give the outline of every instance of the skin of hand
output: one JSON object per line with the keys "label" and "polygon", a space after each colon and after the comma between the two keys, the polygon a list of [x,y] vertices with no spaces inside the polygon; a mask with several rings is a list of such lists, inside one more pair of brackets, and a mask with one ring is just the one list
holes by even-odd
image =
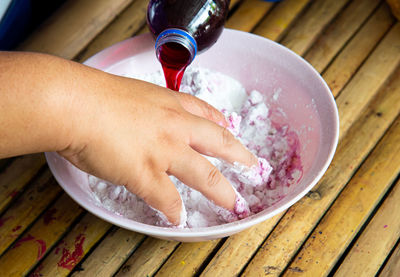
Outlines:
{"label": "skin of hand", "polygon": [[182,202],[179,194],[167,175],[173,175],[189,186],[199,191],[219,206],[233,211],[236,196],[232,186],[216,168],[200,154],[221,158],[232,163],[236,161],[249,166],[257,164],[257,159],[240,144],[225,127],[226,122],[222,114],[206,103],[190,95],[179,93],[142,81],[113,75],[73,62],[44,54],[0,52],[0,114],[5,116],[0,116],[0,158],[37,152],[56,151],[80,169],[118,185],[123,185],[154,208],[164,213],[171,223],[179,225]]}

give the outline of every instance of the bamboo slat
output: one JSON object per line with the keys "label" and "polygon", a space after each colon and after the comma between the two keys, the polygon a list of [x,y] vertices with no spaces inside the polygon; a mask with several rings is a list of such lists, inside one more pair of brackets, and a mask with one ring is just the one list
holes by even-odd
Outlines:
{"label": "bamboo slat", "polygon": [[[282,213],[272,218],[267,221],[235,235],[228,237],[226,241],[214,256],[210,263],[207,266],[205,270],[201,272],[201,276],[232,276],[239,272],[248,259],[264,239],[266,234],[270,232],[282,215]],[[213,250],[218,246],[220,240],[202,242],[195,245],[190,243],[182,243],[174,252],[171,256],[161,268],[156,276],[166,276],[172,272],[179,274],[179,276],[190,276],[199,274],[198,269],[202,267],[205,259],[209,254]]]}
{"label": "bamboo slat", "polygon": [[145,25],[139,30],[138,31],[135,35],[140,35],[146,33],[150,32],[149,31],[149,29],[147,25]]}
{"label": "bamboo slat", "polygon": [[322,72],[336,54],[370,15],[380,2],[380,0],[355,0],[351,2],[330,25],[326,29],[312,46],[305,56],[305,60],[313,60],[312,65],[317,71]]}
{"label": "bamboo slat", "polygon": [[131,0],[116,0],[112,1],[104,0],[99,0],[95,1],[89,0],[69,0],[52,15],[47,21],[34,31],[30,37],[20,45],[19,50],[42,52],[59,56],[68,59],[72,59],[98,34],[125,8],[133,1]]}
{"label": "bamboo slat", "polygon": [[[128,10],[134,9],[130,7],[124,11],[122,15],[120,16],[107,28],[87,47],[88,51],[84,51],[84,54],[80,56],[78,60],[83,60],[87,58],[97,50],[98,46],[94,45],[100,41],[107,43],[108,37],[112,37],[115,39],[121,40],[125,38],[126,32],[119,31],[121,32],[114,32],[113,30],[126,26],[130,23],[132,19],[128,17]],[[254,14],[254,12],[259,13],[259,6],[255,6],[247,5],[244,10],[243,7],[241,11],[244,15],[244,13],[250,13]],[[271,4],[269,3],[262,3],[256,2],[264,8],[264,12],[267,12]],[[140,33],[148,31],[145,25],[139,32]],[[251,28],[253,28],[253,25],[258,21],[254,21],[254,23],[250,24]],[[135,3],[130,6],[134,6]],[[231,3],[231,7],[232,5],[235,3]],[[164,257],[165,259],[168,257]],[[143,245],[146,246],[146,244]],[[247,3],[250,4],[252,3]]]}
{"label": "bamboo slat", "polygon": [[87,213],[75,226],[41,262],[34,271],[39,276],[43,275],[44,276],[67,276],[89,251],[110,228],[111,224],[104,221],[91,214]]}
{"label": "bamboo slat", "polygon": [[120,277],[125,276],[131,277],[136,276],[140,277],[143,276],[153,276],[157,271],[179,244],[179,242],[162,240],[149,237],[147,237],[143,244],[133,254],[120,269],[116,276]]}
{"label": "bamboo slat", "polygon": [[45,170],[27,189],[0,218],[0,253],[10,246],[15,239],[34,221],[61,191],[60,187],[52,177],[49,171]]}
{"label": "bamboo slat", "polygon": [[293,26],[281,42],[284,45],[300,55],[303,55],[312,44],[316,40],[318,36],[330,22],[346,4],[349,0],[318,0],[313,2],[303,15],[298,18]]}
{"label": "bamboo slat", "polygon": [[358,118],[363,109],[367,106],[369,102],[374,96],[376,92],[385,82],[388,75],[389,77],[400,63],[400,23],[396,23],[382,41],[368,58],[364,64],[360,69],[353,77],[351,81],[344,89],[339,96],[336,101],[339,110],[340,126],[340,137],[344,136],[354,120],[354,118]]}
{"label": "bamboo slat", "polygon": [[0,212],[3,212],[4,210],[14,198],[18,196],[20,192],[30,181],[38,172],[43,165],[45,164],[45,160],[43,154],[36,154],[16,158],[12,162],[5,170],[0,173]]}
{"label": "bamboo slat", "polygon": [[387,277],[400,276],[400,243],[398,243],[396,248],[392,254],[391,255],[388,261],[384,267],[382,271],[379,275],[379,277]]}
{"label": "bamboo slat", "polygon": [[[277,216],[276,219],[265,223],[265,228],[261,228],[263,231],[256,232],[260,234],[249,240],[246,233],[230,237],[215,257],[211,263],[201,275],[212,275],[222,273],[232,275],[238,274],[247,261],[246,258],[253,253],[269,232],[266,230],[271,230],[276,222],[280,219]],[[169,265],[169,261],[161,268],[161,272],[168,272],[167,270],[163,270],[164,266],[168,265],[171,271],[179,271],[184,270],[185,274],[182,275],[189,275],[193,268],[197,268],[201,265],[202,261],[198,259],[196,255],[197,249],[193,249],[193,253],[185,253],[185,256],[193,257],[187,265],[183,266],[175,260],[175,267]],[[240,248],[244,244],[247,246],[248,254],[245,250]],[[276,9],[273,9],[269,15],[273,15]],[[173,253],[172,258],[174,257],[176,252]],[[207,248],[204,244],[203,248]],[[224,246],[229,245],[229,248]]]}
{"label": "bamboo slat", "polygon": [[270,219],[249,229],[228,238],[222,247],[218,251],[202,273],[201,276],[237,276],[241,271],[252,256],[260,246],[265,238],[269,234],[283,215],[284,211]]}
{"label": "bamboo slat", "polygon": [[[28,38],[19,48],[21,50],[36,51],[49,53],[68,58],[72,58],[80,52],[88,42],[100,32],[108,23],[114,19],[117,14],[129,4],[132,0],[104,1],[70,0],[47,21]],[[7,206],[11,199],[9,196],[15,197],[19,191],[39,169],[44,163],[43,155],[38,155],[34,156],[26,156],[15,160],[0,176],[0,184],[7,184],[4,186],[0,185],[0,204],[2,209]],[[53,233],[58,228],[63,226],[54,227]],[[10,199],[1,200],[6,197]],[[6,255],[10,252],[12,254],[9,250]]]}
{"label": "bamboo slat", "polygon": [[10,158],[3,158],[5,159],[0,159],[0,173],[1,171],[4,167],[5,167],[10,163],[12,159]]}
{"label": "bamboo slat", "polygon": [[116,0],[112,1],[104,0],[99,0],[95,1],[89,0],[69,0],[52,15],[45,23],[35,30],[31,36],[19,46],[19,50],[31,51],[52,54],[68,59],[72,59],[76,55],[108,24],[125,8],[133,1],[131,0]]}
{"label": "bamboo slat", "polygon": [[[249,5],[244,7],[246,8],[239,7],[242,8],[241,13],[245,14],[246,13],[250,13],[254,15],[254,13],[260,13],[260,11],[259,7],[261,7],[262,5],[264,13],[268,11],[272,4],[268,3],[264,3],[256,2],[259,4],[255,6]],[[255,21],[252,23],[247,25],[248,27],[249,28],[253,28],[257,21]],[[143,27],[139,33],[144,32],[147,30],[146,26]],[[119,23],[116,23],[121,19],[119,18],[118,17],[114,24],[120,26]],[[101,37],[104,34],[100,34]],[[147,245],[145,244],[144,244],[143,247]],[[165,259],[168,257],[164,257]],[[247,3],[250,4],[252,3]]]}
{"label": "bamboo slat", "polygon": [[[132,3],[129,6],[117,16],[115,20],[108,25],[100,34],[96,36],[84,50],[76,57],[77,61],[82,62],[104,49],[116,43],[129,38],[134,35],[142,34],[148,31],[146,23],[146,14],[148,2],[147,0],[136,0]],[[237,4],[240,0],[230,1],[230,8]]]}
{"label": "bamboo slat", "polygon": [[361,234],[335,274],[335,276],[375,276],[378,271],[385,260],[390,253],[391,249],[395,246],[396,242],[400,236],[400,223],[398,211],[400,211],[400,180],[394,187],[387,198],[378,210],[371,221],[366,228]]}
{"label": "bamboo slat", "polygon": [[[132,4],[119,16],[100,34],[93,40],[84,52],[79,55],[78,60],[82,61],[89,57],[96,52],[109,45],[117,41],[122,40],[126,38],[131,35],[131,31],[135,32],[137,28],[140,23],[144,23],[145,19],[145,8],[147,5],[147,1],[137,1]],[[136,17],[132,18],[129,13],[134,13],[135,10]],[[144,26],[143,31],[147,30],[146,26]],[[137,9],[142,10],[138,13]],[[134,30],[132,30],[132,26],[134,26]],[[231,3],[232,6],[235,3]],[[129,252],[130,250],[126,250]]]}
{"label": "bamboo slat", "polygon": [[[273,13],[275,11],[270,12]],[[223,258],[222,260],[224,260]],[[226,259],[225,258],[225,260],[226,260]]]}
{"label": "bamboo slat", "polygon": [[382,4],[379,8],[368,20],[362,28],[334,60],[330,66],[326,70],[323,75],[324,78],[331,90],[334,96],[337,96],[339,93],[352,77],[353,75],[377,44],[390,28],[394,22],[394,20],[386,4]]}
{"label": "bamboo slat", "polygon": [[0,276],[22,276],[28,273],[48,252],[65,232],[71,224],[82,212],[82,210],[71,198],[64,194],[49,208],[47,212],[42,215],[27,231],[22,238],[17,241],[0,259]]}
{"label": "bamboo slat", "polygon": [[[377,43],[393,23],[393,18],[389,16],[385,5],[380,6],[362,27],[355,37],[351,38],[377,3],[372,0],[351,2],[337,18],[330,24],[340,10],[344,8],[348,1],[319,0],[315,1],[298,0],[298,1],[287,0],[277,4],[271,10],[271,4],[256,0],[242,1],[227,23],[227,28],[231,23],[236,29],[251,30],[256,26],[255,33],[263,31],[273,37],[287,41],[291,48],[302,54],[307,53],[306,57],[322,71],[348,40],[350,41],[327,69],[324,75],[330,85],[335,81],[333,71],[340,77],[341,86],[333,91],[337,94],[344,87]],[[341,138],[340,155],[333,163],[334,169],[330,169],[313,193],[319,195],[321,199],[306,197],[288,211],[246,270],[245,274],[264,274],[281,272],[307,236],[362,161],[398,113],[400,100],[398,87],[400,83],[393,81],[374,99],[377,92],[398,65],[397,56],[387,66],[385,57],[393,56],[397,43],[391,51],[388,42],[381,52],[382,56],[376,56],[377,71],[365,66],[371,58],[359,70],[374,75],[371,88],[364,82],[369,79],[366,75],[357,82],[352,79],[339,98],[354,97],[348,94],[365,93],[361,100],[361,108],[355,107],[353,101],[344,113],[349,114],[356,110],[355,114],[344,130],[351,130],[345,137]],[[80,258],[69,263],[70,268],[66,270],[59,270],[58,263],[61,257],[51,258],[57,247],[52,251],[37,268],[35,274],[54,275],[57,271],[61,275],[70,274],[80,260],[85,259],[80,268],[73,275],[87,276],[91,275],[109,276],[115,273],[127,257],[131,256],[118,272],[118,276],[173,275],[177,274],[186,276],[199,274],[198,269],[203,268],[213,252],[219,245],[217,241],[192,244],[161,241],[147,237],[140,246],[143,236],[116,228],[101,240],[110,226],[101,225],[102,220],[94,219],[91,224],[103,226],[89,233],[84,240]],[[144,8],[139,12],[132,7],[143,7],[145,1],[124,0],[128,3],[119,10],[126,9],[116,18],[117,13],[105,15],[107,22],[99,22],[92,17],[96,29],[83,19],[84,29],[90,32],[88,38],[75,38],[79,43],[73,45],[71,55],[59,47],[60,55],[68,54],[72,58],[81,53],[77,59],[81,61],[110,44],[146,30],[143,26]],[[237,276],[279,219],[280,215],[275,222],[267,222],[227,239],[206,267],[202,274],[212,276]],[[0,265],[4,257],[8,257],[8,263],[13,264],[10,257],[16,257],[15,249],[24,249],[30,256],[17,271],[20,275],[29,271],[37,262],[34,256],[37,247],[33,238],[32,242],[24,243],[18,247],[10,249],[0,259]],[[75,229],[67,235],[70,247],[65,248],[71,256],[75,255],[74,241],[80,236]],[[255,271],[253,262],[262,258],[271,261],[270,255],[275,255],[271,260],[282,258],[280,267],[273,264],[259,263]],[[281,232],[291,232],[295,235],[288,242],[284,242],[285,235],[279,236]],[[267,18],[279,19],[278,14],[285,15],[281,22],[275,21],[267,25]],[[38,45],[38,51],[46,52],[47,48]],[[322,47],[310,47],[316,40]],[[88,258],[84,257],[91,248],[95,248]],[[304,14],[300,15],[310,2],[310,8]],[[132,242],[120,242],[127,238],[132,238]],[[59,232],[52,241],[58,240],[61,236]],[[231,6],[238,5],[238,1],[231,1]],[[86,217],[75,226],[84,224]],[[78,0],[70,0],[70,3],[78,3]],[[350,56],[358,50],[362,53]],[[350,149],[356,153],[345,153]],[[313,210],[317,215],[309,216]],[[92,16],[97,12],[93,11],[88,16]],[[135,16],[129,17],[130,10]],[[337,35],[344,31],[342,38]],[[353,88],[347,89],[354,81]],[[120,6],[125,1],[118,0]],[[63,233],[70,224],[64,226]],[[2,208],[8,207],[11,200]],[[106,26],[116,17],[110,26]],[[350,126],[359,117],[355,125]],[[0,191],[2,186],[0,173]],[[246,18],[242,25],[241,18]],[[89,46],[86,45],[95,37]],[[307,208],[312,210],[303,213]],[[350,18],[344,16],[345,11]],[[262,18],[262,24],[257,25]],[[387,56],[382,51],[388,51]],[[80,52],[87,46],[86,51]],[[320,60],[321,54],[324,60]],[[289,226],[288,230],[283,228]]]}
{"label": "bamboo slat", "polygon": [[[119,16],[100,34],[95,38],[85,50],[78,56],[78,61],[82,61],[86,59],[99,50],[116,42],[124,39],[132,35],[131,31],[135,32],[137,28],[140,23],[144,23],[145,19],[145,9],[147,5],[147,1],[137,1],[132,4]],[[139,31],[139,33],[146,32],[148,27],[145,24]],[[131,249],[120,249],[121,253],[119,254],[125,255],[121,252],[126,251],[130,254]],[[131,14],[135,13],[136,17],[132,18]],[[99,246],[101,250],[103,247],[103,243]],[[92,259],[90,257],[88,261],[92,261],[91,263],[94,263]],[[94,267],[90,266],[90,270],[94,269]],[[231,6],[235,4],[232,0]],[[138,13],[137,9],[141,10]],[[96,254],[97,247],[95,251]]]}
{"label": "bamboo slat", "polygon": [[261,22],[253,31],[255,34],[266,37],[266,38],[277,41],[281,39],[282,37],[287,31],[292,24],[299,16],[311,1],[312,0],[285,0],[275,5],[271,12],[266,16],[264,18]]}
{"label": "bamboo slat", "polygon": [[73,276],[113,276],[123,263],[145,238],[145,235],[120,228],[114,227],[112,231],[107,235],[81,265],[79,271],[74,272]]}
{"label": "bamboo slat", "polygon": [[328,274],[348,245],[360,229],[383,195],[397,176],[400,170],[400,143],[400,116],[391,127],[362,166],[341,193],[332,206],[303,246],[283,276],[294,276],[300,273],[311,276],[324,276]]}
{"label": "bamboo slat", "polygon": [[255,0],[244,0],[239,7],[231,17],[226,21],[225,27],[238,30],[250,32],[255,26],[270,9],[274,5],[270,2]]}
{"label": "bamboo slat", "polygon": [[[240,265],[237,269],[233,266],[235,263],[224,262],[226,261],[230,261],[231,260],[229,259],[233,257],[227,257],[222,256],[220,260],[221,262],[222,260],[222,264],[220,265],[216,261],[217,266],[215,266],[218,268],[220,266],[221,272],[227,273],[224,271],[225,269],[232,275],[234,275],[237,271],[238,269],[240,272]],[[239,255],[236,255],[232,254],[232,256],[237,259],[241,259],[244,261],[241,263],[245,264],[246,262],[246,260]],[[209,271],[213,273],[210,274],[214,274],[216,269],[217,268],[213,268],[213,269]],[[271,11],[270,15],[274,13],[275,9]],[[354,32],[356,29],[357,28],[354,28]],[[231,246],[231,248],[234,248],[232,245]],[[354,7],[351,8],[354,9]],[[361,24],[361,23],[362,22],[358,23]],[[340,49],[340,47],[337,48]],[[233,253],[235,253],[234,250]],[[228,271],[230,270],[232,270],[232,271]],[[228,241],[230,240],[229,238]]]}
{"label": "bamboo slat", "polygon": [[123,40],[127,39],[137,32],[146,22],[146,13],[148,2],[148,0],[136,0],[128,6],[124,11],[119,14],[115,20],[110,24],[97,36],[90,43],[87,48],[84,49],[79,55],[78,61],[82,62],[84,61],[98,52],[114,44]]}
{"label": "bamboo slat", "polygon": [[229,6],[230,10],[231,9],[237,5],[241,0],[231,0]]}
{"label": "bamboo slat", "polygon": [[[88,1],[82,0],[78,1],[72,0],[66,3],[48,22],[31,36],[19,49],[25,50],[45,52],[54,54],[68,58],[72,58],[99,32],[126,6],[132,1],[120,0],[111,2],[107,1]],[[4,180],[7,185],[6,189],[14,182],[19,182],[20,177],[31,176],[28,174],[36,169],[34,161],[29,157],[23,157],[24,164],[17,158],[16,166],[13,163],[9,170],[16,175],[21,175],[17,178],[7,172],[0,176],[0,184],[4,174]],[[138,8],[143,2],[138,1],[131,6],[131,12],[133,7]],[[41,154],[39,162],[44,165],[44,160]],[[10,201],[0,201],[1,205],[6,205]],[[2,193],[4,197],[10,193]],[[13,190],[12,193],[16,194],[18,192]],[[24,171],[24,176],[19,172]],[[136,16],[141,14],[134,12]],[[44,266],[43,271],[47,270]],[[21,166],[21,170],[17,169]]]}
{"label": "bamboo slat", "polygon": [[197,274],[199,269],[204,262],[221,240],[211,240],[213,241],[190,243],[181,243],[170,258],[166,262],[157,273],[156,276],[171,276],[172,271],[176,276],[192,276]]}
{"label": "bamboo slat", "polygon": [[360,117],[358,121],[351,127],[351,131],[340,142],[331,165],[318,184],[313,189],[312,194],[319,197],[304,197],[289,209],[245,270],[244,276],[262,276],[266,274],[273,276],[278,276],[284,269],[304,240],[313,229],[335,198],[351,177],[355,171],[359,163],[361,163],[378,141],[382,135],[398,114],[400,109],[400,70],[396,72],[388,86],[378,94],[376,99]]}

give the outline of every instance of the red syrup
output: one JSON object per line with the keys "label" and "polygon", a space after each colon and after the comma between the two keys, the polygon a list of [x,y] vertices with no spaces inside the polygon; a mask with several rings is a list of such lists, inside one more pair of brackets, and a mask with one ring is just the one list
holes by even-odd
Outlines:
{"label": "red syrup", "polygon": [[192,57],[190,53],[187,48],[180,44],[175,42],[168,42],[162,45],[159,51],[158,58],[162,66],[166,82],[167,88],[172,90],[179,91],[180,86],[182,78],[184,74],[186,67],[191,63]]}

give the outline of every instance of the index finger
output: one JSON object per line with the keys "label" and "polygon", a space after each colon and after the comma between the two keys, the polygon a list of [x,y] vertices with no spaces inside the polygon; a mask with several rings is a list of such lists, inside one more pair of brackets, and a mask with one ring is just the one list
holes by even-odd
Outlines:
{"label": "index finger", "polygon": [[192,95],[186,93],[180,92],[176,92],[175,94],[183,108],[190,113],[195,115],[212,121],[223,127],[227,127],[228,125],[224,115],[219,111],[211,105],[204,101]]}
{"label": "index finger", "polygon": [[258,165],[257,158],[242,144],[232,134],[229,130],[210,121],[193,115],[193,123],[190,132],[190,140],[189,145],[195,150],[205,155],[220,158],[232,164],[235,162],[248,166]]}

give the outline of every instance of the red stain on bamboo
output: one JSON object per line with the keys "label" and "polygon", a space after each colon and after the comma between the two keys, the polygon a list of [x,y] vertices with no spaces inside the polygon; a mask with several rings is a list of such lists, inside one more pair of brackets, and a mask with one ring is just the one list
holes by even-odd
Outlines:
{"label": "red stain on bamboo", "polygon": [[53,209],[49,209],[43,216],[43,221],[45,225],[47,225],[51,223],[53,221],[57,219],[54,215],[57,211],[57,209],[55,208],[51,208]]}
{"label": "red stain on bamboo", "polygon": [[84,252],[83,249],[83,245],[85,238],[84,234],[79,234],[75,239],[75,245],[74,249],[72,253],[67,249],[64,247],[62,250],[62,256],[59,262],[58,261],[58,266],[70,270],[72,270],[80,260],[83,256]]}
{"label": "red stain on bamboo", "polygon": [[27,234],[27,236],[20,239],[16,242],[12,248],[16,248],[20,246],[24,243],[29,241],[33,241],[37,243],[38,245],[38,249],[37,260],[40,260],[44,255],[46,251],[46,245],[45,241],[41,240],[42,239],[37,239],[31,235],[29,234]]}
{"label": "red stain on bamboo", "polygon": [[0,218],[0,227],[2,227],[6,221],[12,219],[13,218],[11,215],[10,217]]}

